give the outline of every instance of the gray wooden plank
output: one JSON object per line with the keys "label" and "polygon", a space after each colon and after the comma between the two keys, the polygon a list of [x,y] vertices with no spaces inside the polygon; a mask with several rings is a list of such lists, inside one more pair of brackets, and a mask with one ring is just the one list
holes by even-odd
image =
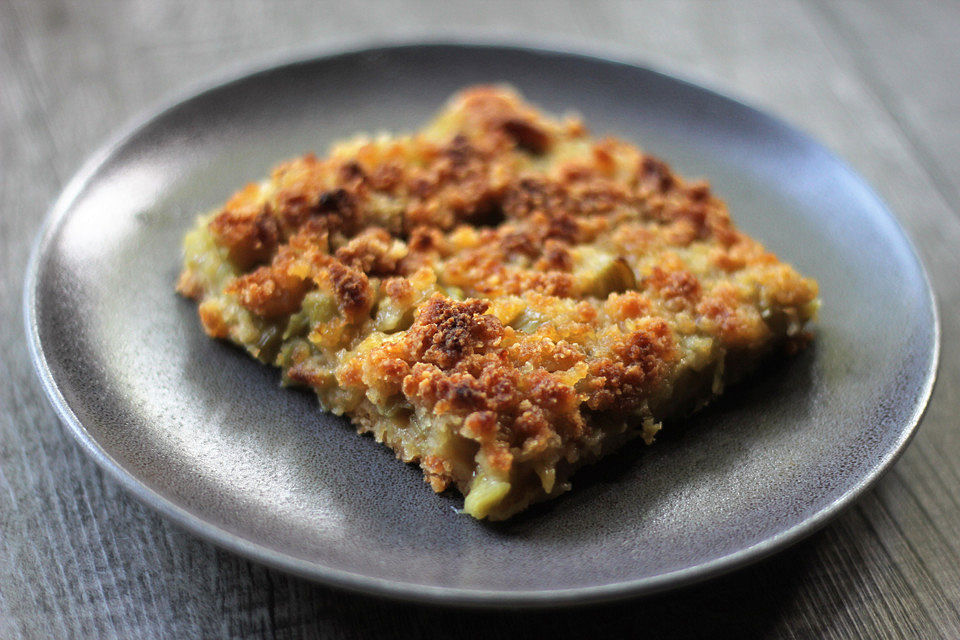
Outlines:
{"label": "gray wooden plank", "polygon": [[957,46],[956,26],[960,20],[960,7],[957,3],[928,0],[906,3],[888,0],[874,1],[862,0],[834,3],[819,0],[814,4],[829,28],[835,31],[837,37],[848,43],[852,59],[861,75],[869,85],[891,117],[899,126],[917,158],[924,166],[938,190],[960,214],[960,130],[956,123],[960,112],[960,91],[954,79],[960,71],[960,50]]}
{"label": "gray wooden plank", "polygon": [[[793,2],[604,2],[589,4],[497,1],[478,6],[455,2],[385,2],[366,12],[332,3],[140,2],[19,2],[0,4],[0,63],[5,85],[0,97],[0,281],[0,380],[0,451],[0,565],[16,568],[0,575],[0,619],[23,637],[291,637],[434,636],[503,637],[533,633],[627,635],[640,629],[666,637],[960,637],[956,606],[960,519],[956,503],[960,465],[948,453],[960,445],[951,414],[957,399],[960,372],[951,342],[960,325],[944,315],[945,358],[936,397],[915,444],[875,492],[821,534],[757,566],[704,585],[630,604],[551,614],[467,613],[393,604],[331,591],[250,563],[185,534],[133,501],[98,471],[66,437],[42,399],[26,358],[19,322],[20,272],[44,207],[87,152],[122,121],[169,92],[241,58],[280,52],[353,34],[358,38],[413,35],[466,24],[493,31],[528,31],[577,43],[599,42],[627,47],[635,56],[731,90],[800,124],[843,154],[884,193],[921,247],[946,308],[960,297],[954,251],[960,230],[930,171],[904,127],[903,107],[883,101],[854,51],[809,6]],[[897,87],[905,78],[881,76]]]}

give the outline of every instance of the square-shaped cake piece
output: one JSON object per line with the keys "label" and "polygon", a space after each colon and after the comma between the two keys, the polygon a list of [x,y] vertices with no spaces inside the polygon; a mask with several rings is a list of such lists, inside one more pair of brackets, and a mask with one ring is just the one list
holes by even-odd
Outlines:
{"label": "square-shaped cake piece", "polygon": [[818,308],[817,285],[733,226],[725,205],[703,181],[684,181],[662,161],[619,139],[591,137],[579,119],[546,117],[509,88],[480,86],[463,90],[423,129],[413,135],[357,137],[335,145],[325,159],[307,155],[279,165],[267,180],[247,185],[216,210],[200,217],[185,239],[185,259],[177,290],[199,302],[199,316],[207,334],[239,344],[258,360],[281,367],[283,383],[313,388],[324,410],[349,417],[357,428],[393,448],[403,461],[418,462],[434,491],[455,487],[465,496],[464,511],[477,518],[505,519],[532,504],[569,490],[572,471],[638,436],[650,444],[664,419],[689,415],[765,359],[803,346],[809,335],[803,330]]}

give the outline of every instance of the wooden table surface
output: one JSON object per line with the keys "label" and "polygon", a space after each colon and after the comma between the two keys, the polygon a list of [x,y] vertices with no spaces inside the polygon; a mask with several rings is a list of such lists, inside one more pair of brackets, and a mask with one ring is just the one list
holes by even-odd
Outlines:
{"label": "wooden table surface", "polygon": [[[581,2],[381,2],[269,2],[0,0],[0,637],[133,638],[281,637],[285,638],[585,636],[589,637],[960,638],[960,436],[955,415],[960,393],[960,257],[960,46],[960,4],[941,1],[856,0]],[[327,44],[450,34],[519,34],[522,28],[529,36],[580,45],[615,46],[633,58],[725,90],[793,121],[847,159],[886,199],[919,247],[940,297],[944,346],[938,384],[919,433],[901,459],[876,488],[826,528],[786,551],[744,570],[683,590],[628,603],[550,613],[464,612],[392,603],[338,592],[285,575],[220,550],[176,528],[126,494],[82,453],[63,429],[42,394],[27,355],[21,316],[22,279],[29,248],[49,204],[85,157],[123,122],[197,80],[246,60]]]}

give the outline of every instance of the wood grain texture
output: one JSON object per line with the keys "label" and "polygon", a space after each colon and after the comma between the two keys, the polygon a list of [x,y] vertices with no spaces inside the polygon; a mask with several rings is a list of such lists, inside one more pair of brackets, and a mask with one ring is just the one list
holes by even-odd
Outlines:
{"label": "wood grain texture", "polygon": [[[613,2],[385,2],[361,7],[353,3],[255,2],[6,0],[0,6],[0,509],[0,637],[204,638],[521,637],[531,634],[576,637],[960,638],[960,436],[954,411],[960,400],[960,278],[960,199],[960,90],[953,79],[960,70],[955,34],[960,28],[960,5],[927,0],[917,3],[812,0],[769,3],[762,0]],[[919,434],[901,460],[871,493],[824,530],[776,557],[702,585],[630,603],[553,613],[461,612],[389,603],[325,589],[224,553],[174,527],[123,493],[70,441],[41,394],[24,346],[21,312],[22,274],[30,245],[48,205],[85,156],[124,121],[171,93],[236,62],[325,43],[460,32],[517,33],[522,28],[532,35],[580,45],[613,45],[635,58],[727,90],[793,121],[848,159],[884,196],[918,245],[941,301],[944,345],[939,383]]]}

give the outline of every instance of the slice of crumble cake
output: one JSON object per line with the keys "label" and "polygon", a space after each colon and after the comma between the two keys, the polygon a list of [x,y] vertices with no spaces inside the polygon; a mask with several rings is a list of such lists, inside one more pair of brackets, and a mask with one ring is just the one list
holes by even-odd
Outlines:
{"label": "slice of crumble cake", "polygon": [[571,473],[638,435],[650,444],[664,419],[695,411],[774,351],[804,345],[804,326],[818,310],[817,286],[733,226],[725,206],[704,182],[684,181],[663,162],[618,139],[593,139],[578,119],[554,119],[541,114],[506,87],[474,87],[457,94],[427,128],[413,135],[356,138],[336,145],[325,159],[309,155],[279,165],[267,181],[247,185],[218,209],[201,217],[185,238],[185,262],[177,290],[199,301],[199,314],[207,334],[239,344],[259,360],[281,367],[284,383],[312,387],[324,409],[349,417],[359,430],[392,447],[403,461],[418,462],[434,491],[456,486],[465,496],[464,511],[477,518],[503,519],[570,488]]}

